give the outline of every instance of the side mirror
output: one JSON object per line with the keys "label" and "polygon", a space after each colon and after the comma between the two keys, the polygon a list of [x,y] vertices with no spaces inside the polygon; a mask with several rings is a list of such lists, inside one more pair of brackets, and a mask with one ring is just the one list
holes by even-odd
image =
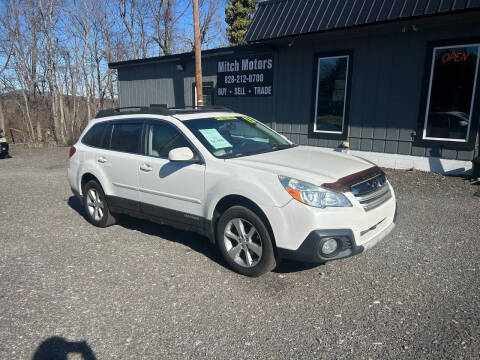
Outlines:
{"label": "side mirror", "polygon": [[195,160],[195,156],[191,149],[188,147],[182,147],[180,148],[176,148],[171,150],[168,157],[170,161],[175,162],[190,162]]}

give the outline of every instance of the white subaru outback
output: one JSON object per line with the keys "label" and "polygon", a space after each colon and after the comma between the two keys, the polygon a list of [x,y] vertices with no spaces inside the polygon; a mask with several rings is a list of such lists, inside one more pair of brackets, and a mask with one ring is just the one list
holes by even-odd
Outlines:
{"label": "white subaru outback", "polygon": [[95,226],[104,227],[114,224],[116,214],[127,214],[203,234],[216,244],[229,266],[239,273],[250,276],[257,276],[274,269],[279,260],[285,258],[317,263],[348,257],[368,249],[391,232],[395,225],[396,203],[394,192],[383,171],[368,161],[331,150],[296,145],[257,120],[225,109],[168,109],[161,107],[125,108],[102,111],[89,124],[78,141],[70,150],[68,178],[73,192],[82,200],[88,218]]}

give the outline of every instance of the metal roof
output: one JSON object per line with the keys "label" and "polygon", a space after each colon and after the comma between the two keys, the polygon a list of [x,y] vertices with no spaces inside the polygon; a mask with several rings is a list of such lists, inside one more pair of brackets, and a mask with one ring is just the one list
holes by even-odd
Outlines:
{"label": "metal roof", "polygon": [[411,18],[442,15],[454,12],[460,12],[475,9],[480,10],[480,0],[268,0],[259,3],[257,10],[245,36],[245,40],[249,42],[338,29],[403,20]]}

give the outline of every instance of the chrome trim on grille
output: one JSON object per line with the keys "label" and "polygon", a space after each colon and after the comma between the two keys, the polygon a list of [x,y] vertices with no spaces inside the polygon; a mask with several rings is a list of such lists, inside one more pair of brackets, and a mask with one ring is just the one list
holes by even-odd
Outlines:
{"label": "chrome trim on grille", "polygon": [[379,189],[365,195],[360,195],[359,194],[358,199],[362,199],[359,201],[369,201],[379,197],[390,191],[389,187],[388,186],[384,186],[380,188]]}
{"label": "chrome trim on grille", "polygon": [[389,186],[386,180],[385,175],[381,175],[371,179],[367,180],[360,183],[352,187],[352,192],[364,209],[367,211],[371,210],[379,206],[391,198],[392,198],[392,194]]}

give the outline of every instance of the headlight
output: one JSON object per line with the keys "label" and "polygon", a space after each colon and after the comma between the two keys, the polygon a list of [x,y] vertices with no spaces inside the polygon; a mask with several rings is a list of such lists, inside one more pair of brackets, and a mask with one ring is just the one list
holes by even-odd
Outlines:
{"label": "headlight", "polygon": [[325,189],[321,187],[289,177],[279,175],[279,180],[287,192],[295,199],[310,206],[321,208],[332,207],[350,207],[352,206],[348,199],[343,194]]}

